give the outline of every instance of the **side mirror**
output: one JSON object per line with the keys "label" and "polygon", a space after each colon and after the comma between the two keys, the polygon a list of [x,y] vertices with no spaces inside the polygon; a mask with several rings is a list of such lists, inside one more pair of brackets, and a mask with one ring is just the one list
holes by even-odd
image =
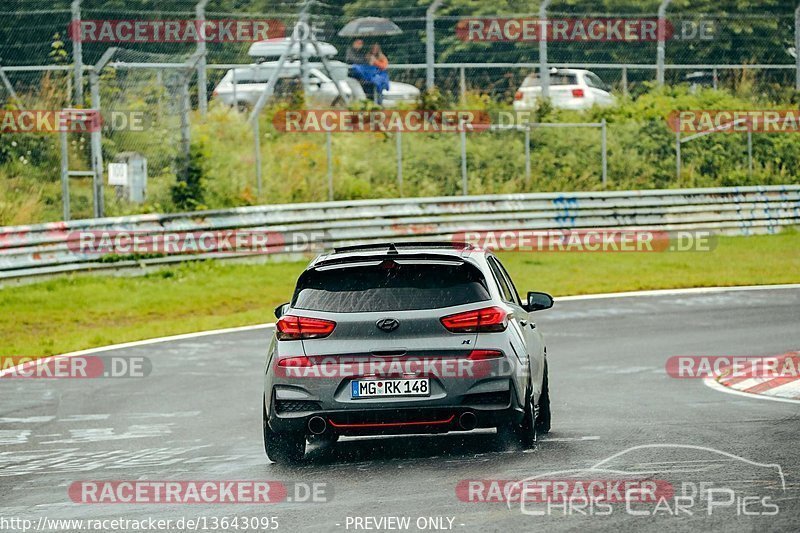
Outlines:
{"label": "side mirror", "polygon": [[527,292],[527,310],[530,312],[548,309],[554,306],[554,301],[551,295],[543,292]]}
{"label": "side mirror", "polygon": [[275,317],[279,319],[283,316],[289,305],[288,301],[287,303],[285,303],[281,304],[274,309],[274,313]]}

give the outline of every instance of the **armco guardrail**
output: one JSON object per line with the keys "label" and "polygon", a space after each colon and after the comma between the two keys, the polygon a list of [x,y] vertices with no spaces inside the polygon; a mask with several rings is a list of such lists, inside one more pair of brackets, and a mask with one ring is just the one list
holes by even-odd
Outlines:
{"label": "armco guardrail", "polygon": [[288,242],[274,249],[274,255],[284,257],[315,250],[351,244],[384,240],[441,239],[462,231],[491,230],[532,230],[586,228],[647,228],[671,231],[686,229],[705,229],[728,234],[773,233],[786,226],[800,224],[800,185],[731,188],[528,194],[376,200],[257,206],[223,210],[165,215],[142,215],[0,228],[0,280],[85,270],[117,269],[208,258],[239,258],[249,254],[222,252],[168,255],[143,259],[118,257],[113,261],[99,261],[97,255],[79,253],[75,242],[80,231],[130,231],[153,236],[173,232],[243,229],[307,236],[310,242]]}

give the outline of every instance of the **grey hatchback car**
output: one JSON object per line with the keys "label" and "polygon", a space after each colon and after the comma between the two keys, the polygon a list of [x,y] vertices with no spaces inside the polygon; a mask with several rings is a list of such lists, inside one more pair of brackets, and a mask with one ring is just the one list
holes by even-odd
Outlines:
{"label": "grey hatchback car", "polygon": [[277,325],[268,349],[264,377],[263,426],[265,449],[269,459],[278,463],[295,463],[303,458],[307,441],[335,442],[342,435],[411,434],[468,431],[477,428],[495,428],[505,437],[529,446],[550,428],[550,407],[545,343],[530,313],[553,306],[551,295],[530,291],[522,302],[507,271],[493,253],[462,243],[405,242],[338,248],[313,260],[299,278],[291,301],[276,308]]}

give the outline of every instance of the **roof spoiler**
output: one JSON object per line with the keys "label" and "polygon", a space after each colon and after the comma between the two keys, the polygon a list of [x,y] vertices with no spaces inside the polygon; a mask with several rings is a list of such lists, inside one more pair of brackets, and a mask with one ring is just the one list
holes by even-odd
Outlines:
{"label": "roof spoiler", "polygon": [[404,241],[396,242],[371,243],[340,247],[335,247],[332,254],[360,251],[375,251],[386,250],[387,254],[395,254],[399,253],[398,248],[407,249],[414,249],[412,248],[424,249],[441,248],[459,250],[471,250],[476,248],[471,244],[466,242],[456,241]]}

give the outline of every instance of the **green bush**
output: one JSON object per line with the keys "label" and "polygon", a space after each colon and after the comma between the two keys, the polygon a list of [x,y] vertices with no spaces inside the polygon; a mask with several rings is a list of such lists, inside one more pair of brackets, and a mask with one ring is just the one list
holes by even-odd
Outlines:
{"label": "green bush", "polygon": [[[298,105],[297,101],[283,101],[265,109],[260,117],[261,193],[257,184],[253,133],[247,114],[212,102],[207,116],[191,113],[192,155],[187,178],[178,181],[177,142],[164,142],[162,134],[175,139],[174,120],[158,119],[149,132],[113,132],[103,141],[106,161],[133,145],[148,158],[149,178],[147,204],[133,206],[106,193],[107,214],[162,212],[271,203],[315,202],[328,200],[328,164],[325,133],[282,133],[272,123],[277,112]],[[560,110],[546,104],[533,112],[530,120],[544,122],[597,122],[608,121],[608,189],[638,189],[800,183],[800,143],[796,134],[753,134],[753,170],[748,169],[746,135],[742,133],[710,135],[682,145],[683,170],[679,181],[675,175],[675,134],[665,121],[672,111],[694,109],[784,109],[796,104],[797,92],[783,91],[778,101],[748,94],[744,82],[733,92],[707,89],[691,94],[685,86],[658,88],[650,86],[637,98],[621,98],[615,106],[579,112]],[[472,132],[467,135],[468,192],[474,194],[592,190],[601,190],[600,131],[595,128],[544,128],[531,131],[531,173],[526,176],[523,131]],[[403,190],[397,180],[396,134],[389,133],[334,133],[332,137],[332,166],[335,200],[371,198],[460,195],[462,191],[460,135],[456,134],[403,133]],[[12,147],[4,137],[0,144],[0,223],[13,224],[60,219],[57,137],[26,138]],[[462,109],[510,112],[512,107],[479,93],[469,93],[462,105],[435,91],[426,94],[418,109]],[[90,189],[74,186],[72,211],[86,217],[91,212]],[[160,97],[156,89],[127,100],[127,107],[141,110],[158,104]],[[20,149],[37,153],[20,162]],[[373,109],[369,104],[353,104],[354,109]]]}
{"label": "green bush", "polygon": [[191,211],[204,209],[204,167],[203,162],[205,157],[202,144],[198,143],[191,143],[188,160],[184,157],[179,157],[179,178],[171,190],[173,203],[179,209],[185,211]]}

